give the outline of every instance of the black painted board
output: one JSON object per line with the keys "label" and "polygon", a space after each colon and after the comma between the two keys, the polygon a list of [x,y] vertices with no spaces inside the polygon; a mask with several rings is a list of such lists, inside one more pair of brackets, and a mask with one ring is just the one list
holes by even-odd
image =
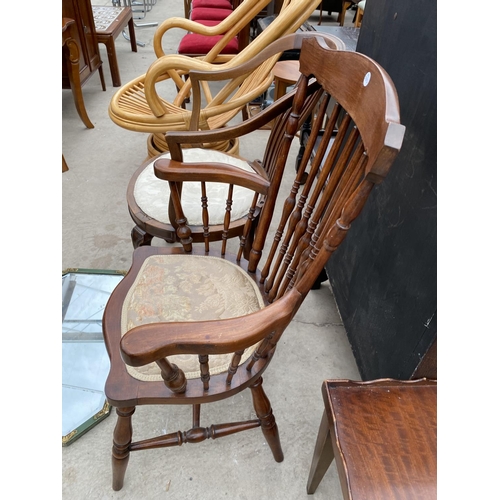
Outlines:
{"label": "black painted board", "polygon": [[371,57],[384,67],[394,81],[399,97],[402,123],[407,127],[402,149],[385,181],[375,188],[362,213],[354,223],[344,242],[328,263],[327,270],[334,293],[362,378],[366,380],[383,377],[409,378],[437,335],[437,137],[436,0],[368,0],[356,50]]}

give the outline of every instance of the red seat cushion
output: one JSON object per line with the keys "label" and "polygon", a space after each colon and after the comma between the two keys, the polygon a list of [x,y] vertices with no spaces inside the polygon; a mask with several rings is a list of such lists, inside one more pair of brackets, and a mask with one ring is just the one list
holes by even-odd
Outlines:
{"label": "red seat cushion", "polygon": [[[179,43],[178,52],[180,54],[195,55],[203,55],[208,53],[222,37],[222,35],[207,36],[191,33],[184,36]],[[222,54],[238,54],[238,40],[236,36],[219,52]]]}
{"label": "red seat cushion", "polygon": [[224,19],[230,15],[233,11],[229,9],[219,8],[214,9],[212,8],[204,8],[200,7],[192,10],[191,14],[190,19],[194,21],[203,20],[217,20],[219,21]]}
{"label": "red seat cushion", "polygon": [[229,0],[192,0],[191,5],[192,9],[201,7],[204,8],[223,8],[233,10],[232,2]]}
{"label": "red seat cushion", "polygon": [[[179,44],[178,51],[179,54],[190,55],[203,55],[208,53],[222,37],[223,35],[208,36],[192,33],[184,35]],[[238,37],[233,37],[220,53],[223,54],[238,54]],[[215,26],[221,21],[201,19],[197,23],[207,26]]]}

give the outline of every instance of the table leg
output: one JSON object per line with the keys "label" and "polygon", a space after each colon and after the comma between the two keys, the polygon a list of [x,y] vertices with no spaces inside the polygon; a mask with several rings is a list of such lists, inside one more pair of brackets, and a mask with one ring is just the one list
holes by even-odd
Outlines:
{"label": "table leg", "polygon": [[131,46],[131,48],[133,52],[137,52],[137,45],[135,33],[133,18],[131,18],[128,23],[129,31],[129,35]]}
{"label": "table leg", "polygon": [[334,458],[334,456],[328,419],[325,411],[323,415],[319,429],[311,466],[307,486],[307,493],[312,494],[314,493],[332,462]]}
{"label": "table leg", "polygon": [[111,76],[112,78],[112,83],[114,87],[121,87],[121,82],[120,75],[115,47],[113,36],[109,35],[106,39],[105,44],[106,47]]}

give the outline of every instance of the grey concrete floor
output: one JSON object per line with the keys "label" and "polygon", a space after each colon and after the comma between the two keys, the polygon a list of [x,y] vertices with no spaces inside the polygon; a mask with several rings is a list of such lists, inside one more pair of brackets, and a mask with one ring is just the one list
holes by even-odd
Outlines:
{"label": "grey concrete floor", "polygon": [[[253,499],[342,499],[335,464],[331,467],[313,497],[306,495],[306,484],[322,410],[321,382],[329,378],[361,379],[328,283],[324,283],[320,290],[312,291],[286,332],[264,377],[264,385],[278,423],[285,459],[279,464],[275,462],[259,429],[195,445],[136,452],[131,455],[123,490],[115,493],[111,488],[111,453],[112,435],[116,417],[115,412],[69,446],[62,448],[62,494],[64,499],[218,499],[222,498]],[[101,89],[98,74],[94,75],[83,88],[86,109],[95,129],[87,129],[77,115],[70,91],[62,90],[62,150],[70,169],[62,175],[62,269],[81,268],[127,270],[131,262],[132,248],[130,234],[133,224],[127,210],[125,194],[129,178],[147,156],[146,135],[125,130],[114,124],[108,116],[108,105],[116,88],[112,87],[106,53],[102,45],[101,51],[107,87],[105,92]],[[134,440],[168,432],[187,430],[191,422],[190,407],[138,407],[134,417]],[[137,39],[146,44],[135,53],[130,50],[130,43],[120,35],[116,42],[122,84],[142,74],[155,59],[152,43],[155,27],[136,27]],[[219,422],[252,418],[253,410],[249,393],[245,393],[202,409],[202,427]],[[136,24],[159,21],[169,16],[183,16],[183,3],[179,0],[159,0],[144,19],[137,19]],[[262,129],[241,142],[240,155],[250,159],[260,158],[268,132]],[[164,49],[174,54],[181,32],[168,36]],[[336,15],[323,17],[323,23],[335,25]],[[320,15],[318,10],[310,19],[311,24],[317,24]],[[94,0],[95,5],[111,5],[110,1]],[[346,26],[352,26],[352,14],[348,13]],[[294,151],[289,169],[293,172]],[[154,239],[153,244],[165,244]]]}

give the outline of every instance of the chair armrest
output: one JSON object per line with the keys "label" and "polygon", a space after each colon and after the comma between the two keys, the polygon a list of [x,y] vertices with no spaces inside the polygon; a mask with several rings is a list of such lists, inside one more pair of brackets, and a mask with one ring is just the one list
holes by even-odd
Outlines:
{"label": "chair armrest", "polygon": [[263,195],[267,194],[270,185],[269,180],[255,173],[245,171],[240,168],[231,165],[219,163],[186,163],[168,159],[162,158],[155,161],[154,166],[154,171],[156,176],[161,179],[172,182],[215,182],[232,184],[244,187]]}
{"label": "chair armrest", "polygon": [[[147,101],[155,116],[160,117],[168,112],[156,90],[156,83],[170,77],[179,90],[174,105],[180,105],[189,92],[193,87],[193,111],[194,125],[191,129],[197,129],[201,105],[200,81],[221,81],[242,79],[272,57],[278,55],[286,50],[301,48],[303,39],[313,37],[322,38],[329,47],[340,49],[345,48],[345,44],[337,37],[321,33],[315,34],[308,32],[304,33],[287,35],[272,43],[261,51],[257,56],[237,66],[231,66],[229,62],[223,65],[208,62],[200,59],[174,54],[164,55],[151,64],[144,78],[144,90]],[[251,101],[243,96],[238,100],[228,105],[227,111],[231,108],[241,106],[241,101]],[[182,79],[182,74],[189,74],[190,78],[187,82]],[[185,22],[184,18],[172,18]]]}
{"label": "chair armrest", "polygon": [[264,62],[273,56],[288,50],[300,49],[305,38],[323,38],[328,47],[339,50],[346,50],[345,43],[339,38],[333,35],[319,32],[315,33],[311,32],[303,32],[285,35],[266,47],[257,55],[251,59],[235,67],[214,71],[208,71],[193,69],[190,73],[190,77],[193,81],[193,83],[201,80],[212,81],[231,79],[244,75],[254,70]]}
{"label": "chair armrest", "polygon": [[120,345],[122,358],[129,366],[142,366],[164,358],[171,355],[184,354],[212,355],[230,353],[250,347],[274,332],[281,334],[288,324],[301,302],[302,297],[300,293],[292,289],[280,299],[263,309],[246,316],[221,320],[189,322],[170,322],[148,324],[136,327],[129,331],[122,337]]}
{"label": "chair armrest", "polygon": [[223,33],[222,29],[227,30],[228,23],[226,23],[221,27],[220,23],[215,26],[209,27],[192,20],[179,17],[171,17],[162,22],[156,29],[153,40],[153,45],[156,56],[159,58],[166,55],[162,47],[162,39],[165,33],[174,28],[186,30],[184,31],[204,35],[215,35]]}
{"label": "chair armrest", "polygon": [[[171,77],[178,89],[188,88],[184,89],[184,93],[188,93],[192,85],[190,81],[186,82],[182,79],[182,75],[194,70],[210,71],[215,70],[217,66],[199,59],[176,54],[171,54],[160,57],[152,63],[144,76],[144,90],[147,101],[152,111],[159,118],[169,111],[164,106],[156,90],[156,84],[161,81]],[[182,93],[180,89],[178,96]]]}

